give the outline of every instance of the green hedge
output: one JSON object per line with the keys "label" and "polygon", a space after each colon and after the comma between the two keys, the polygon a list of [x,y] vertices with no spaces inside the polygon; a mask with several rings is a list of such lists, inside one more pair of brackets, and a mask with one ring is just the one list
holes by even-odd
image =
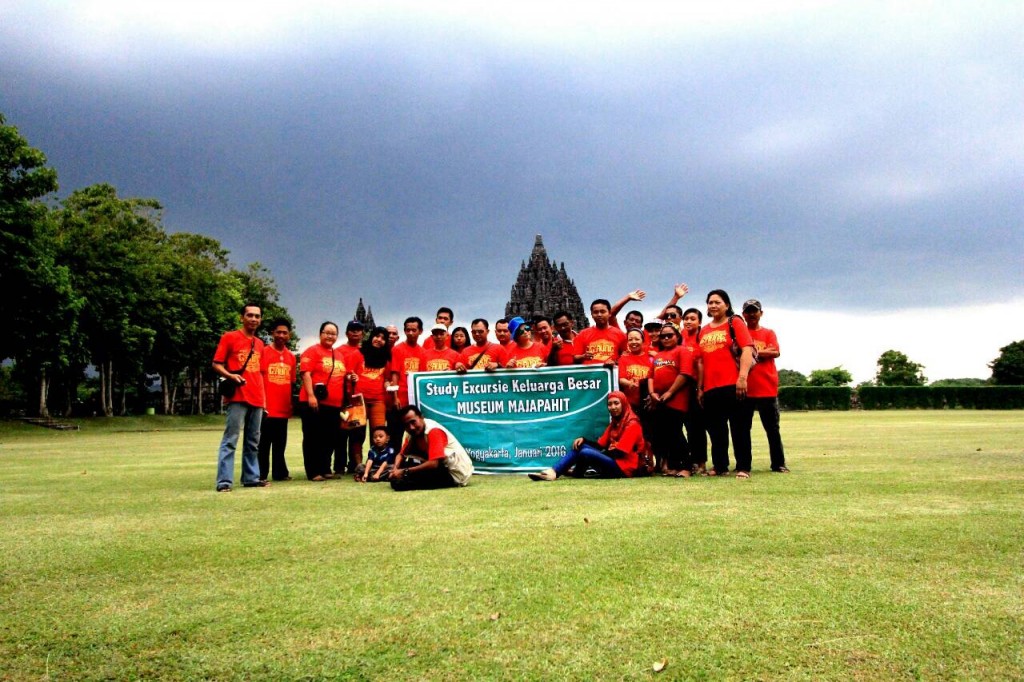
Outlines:
{"label": "green hedge", "polygon": [[851,406],[852,389],[848,387],[828,387],[791,386],[787,387],[780,387],[779,392],[780,408],[790,410],[849,410]]}
{"label": "green hedge", "polygon": [[951,409],[955,408],[968,409],[1024,409],[1024,386],[983,386],[901,387],[883,387],[865,386],[858,390],[859,404],[864,409]]}

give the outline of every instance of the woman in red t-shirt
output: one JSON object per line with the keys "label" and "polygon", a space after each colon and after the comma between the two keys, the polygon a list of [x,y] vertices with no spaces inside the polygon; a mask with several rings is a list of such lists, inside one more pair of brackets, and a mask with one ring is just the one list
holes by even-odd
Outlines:
{"label": "woman in red t-shirt", "polygon": [[554,480],[573,469],[573,477],[582,478],[588,468],[594,469],[601,478],[633,477],[637,472],[642,458],[646,458],[647,448],[639,419],[630,407],[624,393],[615,390],[609,394],[606,402],[611,421],[596,443],[579,436],[573,443],[573,450],[551,468],[527,475],[533,480]]}
{"label": "woman in red t-shirt", "polygon": [[710,291],[706,299],[709,321],[699,333],[698,395],[703,406],[706,426],[711,442],[711,454],[713,469],[707,474],[721,476],[727,474],[729,465],[729,436],[731,432],[736,465],[736,476],[740,479],[749,478],[752,458],[750,424],[744,425],[739,403],[746,397],[748,375],[753,362],[753,341],[743,320],[733,312],[728,294],[721,289]]}
{"label": "woman in red t-shirt", "polygon": [[648,382],[649,393],[648,409],[652,450],[657,460],[659,470],[663,475],[686,477],[691,475],[689,452],[683,429],[689,398],[688,384],[694,380],[693,357],[692,350],[681,344],[682,338],[679,330],[673,323],[666,323],[659,334],[660,348],[652,360],[652,370]]}
{"label": "woman in red t-shirt", "polygon": [[339,337],[337,324],[327,321],[320,326],[319,343],[309,347],[300,355],[299,368],[301,380],[300,396],[303,439],[303,457],[307,478],[313,481],[322,481],[333,476],[331,472],[331,459],[336,450],[339,461],[347,456],[340,442],[340,413],[347,380],[355,380],[356,376],[346,367],[343,354],[333,347]]}
{"label": "woman in red t-shirt", "polygon": [[651,357],[645,349],[645,339],[643,331],[639,329],[630,329],[627,333],[627,352],[620,357],[618,362],[619,382],[620,389],[626,396],[631,407],[637,414],[641,414],[641,406],[642,398],[647,392],[646,382],[651,370]]}

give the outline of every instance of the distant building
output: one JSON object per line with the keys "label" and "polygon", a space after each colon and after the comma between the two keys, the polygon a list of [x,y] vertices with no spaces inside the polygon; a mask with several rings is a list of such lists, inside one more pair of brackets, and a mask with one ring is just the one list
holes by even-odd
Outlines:
{"label": "distant building", "polygon": [[369,334],[376,325],[375,324],[372,312],[372,307],[366,308],[361,297],[360,296],[355,313],[354,319],[363,323],[364,327],[364,338],[368,338]]}
{"label": "distant building", "polygon": [[516,282],[512,287],[510,299],[505,308],[505,318],[520,316],[527,320],[536,315],[544,315],[550,317],[560,310],[565,310],[574,317],[576,330],[590,326],[574,281],[568,277],[563,261],[556,267],[555,262],[549,259],[542,241],[542,236],[538,234],[528,262],[523,262]]}

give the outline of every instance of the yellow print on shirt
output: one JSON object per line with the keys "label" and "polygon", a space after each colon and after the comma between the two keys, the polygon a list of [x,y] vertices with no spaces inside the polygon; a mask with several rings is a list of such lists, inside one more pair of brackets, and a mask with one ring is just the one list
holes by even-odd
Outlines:
{"label": "yellow print on shirt", "polygon": [[416,372],[420,370],[420,359],[415,357],[405,358],[403,367],[406,373]]}
{"label": "yellow print on shirt", "polygon": [[[450,361],[446,359],[440,358],[438,359],[432,359],[427,361],[426,367],[426,371],[430,372],[437,371],[444,371],[452,369]],[[412,372],[417,370],[408,370]]]}
{"label": "yellow print on shirt", "polygon": [[587,345],[587,349],[592,355],[594,359],[607,360],[615,356],[616,344],[611,341],[602,339],[591,342]]}
{"label": "yellow print on shirt", "polygon": [[475,368],[483,368],[494,361],[488,353],[483,353],[483,357],[478,362],[477,359],[482,354],[479,353],[475,354],[470,354],[468,357],[469,362],[467,365],[467,369],[475,365]]}
{"label": "yellow print on shirt", "polygon": [[280,385],[292,384],[292,365],[285,363],[271,363],[267,368],[267,378],[270,383]]}
{"label": "yellow print on shirt", "polygon": [[250,349],[246,348],[238,351],[236,358],[239,367],[246,362],[246,358],[249,358],[249,362],[245,367],[238,370],[239,374],[250,371],[255,372],[260,372],[260,362],[261,354],[257,351],[253,351],[250,358]]}
{"label": "yellow print on shirt", "polygon": [[345,367],[344,363],[341,359],[325,357],[322,360],[322,370],[330,375],[333,369],[334,374],[345,374]]}
{"label": "yellow print on shirt", "polygon": [[525,357],[514,359],[509,366],[516,368],[535,368],[540,366],[544,363],[542,359],[534,356]]}
{"label": "yellow print on shirt", "polygon": [[636,379],[636,380],[649,378],[650,368],[646,366],[637,364],[633,364],[628,366],[626,370],[626,377],[629,379]]}
{"label": "yellow print on shirt", "polygon": [[383,368],[370,368],[364,367],[362,374],[363,377],[371,381],[374,381],[380,379],[383,373]]}
{"label": "yellow print on shirt", "polygon": [[726,346],[728,335],[726,329],[710,331],[703,334],[700,341],[700,346],[703,353],[707,354],[712,353]]}

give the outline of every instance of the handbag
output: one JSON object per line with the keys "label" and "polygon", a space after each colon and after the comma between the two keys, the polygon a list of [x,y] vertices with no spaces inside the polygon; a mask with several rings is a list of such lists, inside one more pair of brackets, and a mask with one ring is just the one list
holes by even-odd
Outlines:
{"label": "handbag", "polygon": [[[218,392],[223,398],[230,400],[235,394],[238,388],[245,383],[244,380],[240,383],[228,378],[222,377],[219,379]],[[254,337],[249,352],[239,371],[244,373],[249,361],[254,353],[255,341]],[[233,373],[230,369],[229,363],[225,361],[224,367],[229,373]]]}
{"label": "handbag", "polygon": [[365,403],[362,393],[350,395],[347,405],[341,413],[341,429],[346,430],[354,430],[366,426],[367,422],[367,416]]}

